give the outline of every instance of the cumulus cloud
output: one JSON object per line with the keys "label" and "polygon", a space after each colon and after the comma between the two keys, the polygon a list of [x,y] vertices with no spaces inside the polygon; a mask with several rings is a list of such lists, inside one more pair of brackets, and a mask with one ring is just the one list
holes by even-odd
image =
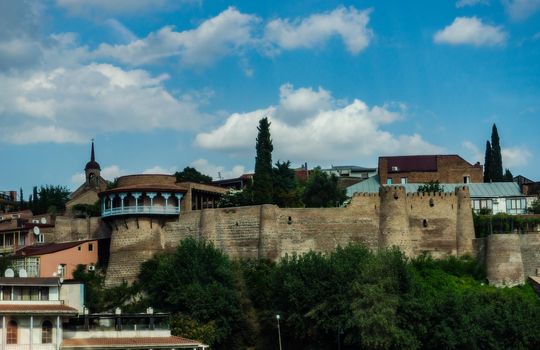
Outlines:
{"label": "cumulus cloud", "polygon": [[146,174],[164,174],[169,175],[174,173],[175,171],[176,173],[176,167],[166,168],[165,168],[161,166],[157,165],[153,167],[146,169],[141,173]]}
{"label": "cumulus cloud", "polygon": [[504,30],[502,26],[495,26],[483,23],[482,20],[475,17],[456,17],[452,24],[437,32],[435,34],[433,38],[434,42],[440,44],[458,45],[489,46],[495,46],[502,45],[506,42],[508,35]]}
{"label": "cumulus cloud", "polygon": [[191,129],[200,124],[205,115],[199,112],[197,104],[187,95],[176,97],[170,94],[163,85],[168,76],[153,76],[142,70],[127,70],[108,64],[91,64],[74,68],[60,68],[29,73],[7,74],[0,74],[0,86],[4,87],[0,99],[0,119],[10,120],[9,124],[4,126],[0,133],[5,140],[15,143],[50,142],[82,142],[98,132],[146,131],[163,128],[181,130]]}
{"label": "cumulus cloud", "polygon": [[512,20],[519,21],[524,20],[535,14],[540,8],[540,0],[502,0],[502,2],[508,15],[509,15]]}
{"label": "cumulus cloud", "polygon": [[202,65],[209,64],[224,56],[232,54],[253,43],[252,31],[254,26],[259,20],[257,16],[240,13],[237,9],[231,7],[218,15],[203,22],[196,29],[183,31],[176,31],[170,26],[165,27],[156,32],[151,33],[145,38],[133,41],[124,45],[117,45],[101,44],[94,54],[97,57],[110,57],[127,64],[137,65],[155,62],[168,57],[178,57],[182,63],[190,65]]}
{"label": "cumulus cloud", "polygon": [[224,166],[212,164],[208,160],[204,159],[197,159],[190,164],[191,167],[193,167],[202,173],[211,176],[215,180],[219,180],[221,175],[221,179],[226,179],[235,178],[240,176],[246,172],[244,166],[240,165],[236,165],[229,169],[225,168]]}
{"label": "cumulus cloud", "polygon": [[489,4],[489,0],[460,0],[456,2],[456,7],[459,8],[465,7],[468,6],[485,5]]}
{"label": "cumulus cloud", "polygon": [[275,19],[267,24],[265,30],[265,39],[271,44],[280,49],[312,48],[320,46],[333,36],[340,36],[350,53],[357,54],[367,47],[373,35],[373,31],[368,27],[370,10],[359,11],[353,7],[340,7],[330,12],[312,15],[308,18],[291,20],[287,19]]}
{"label": "cumulus cloud", "polygon": [[311,89],[301,88],[296,90],[287,84],[281,87],[281,91],[286,90],[289,95],[307,93],[313,101],[327,107],[313,110],[299,121],[290,116],[286,99],[281,99],[280,104],[245,113],[235,113],[229,116],[224,124],[209,132],[198,134],[195,141],[196,146],[207,149],[231,153],[241,153],[254,148],[259,118],[266,116],[270,119],[276,159],[289,159],[293,161],[343,161],[347,160],[372,161],[377,154],[407,154],[441,152],[441,148],[427,142],[418,134],[408,134],[395,135],[385,130],[383,126],[397,121],[403,118],[404,106],[398,104],[370,107],[358,99],[343,106],[337,105],[326,90],[320,88],[318,93]]}
{"label": "cumulus cloud", "polygon": [[529,161],[532,157],[532,153],[525,147],[514,146],[516,147],[512,147],[504,148],[501,151],[503,161],[503,165],[505,168],[522,167],[528,165]]}

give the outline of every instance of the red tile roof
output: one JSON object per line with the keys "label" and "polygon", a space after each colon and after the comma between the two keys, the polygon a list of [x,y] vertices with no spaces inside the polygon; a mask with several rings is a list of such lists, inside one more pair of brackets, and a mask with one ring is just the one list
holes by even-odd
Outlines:
{"label": "red tile roof", "polygon": [[68,249],[72,248],[84,243],[89,242],[94,240],[85,240],[81,241],[60,243],[56,243],[38,244],[30,246],[27,246],[17,251],[12,257],[16,258],[24,256],[34,256],[48,254]]}
{"label": "red tile roof", "polygon": [[186,346],[187,347],[203,346],[205,345],[197,341],[175,336],[170,336],[168,337],[142,337],[120,338],[98,338],[76,339],[64,339],[62,343],[62,348],[87,348],[94,347],[102,349],[103,348],[128,348],[132,347],[136,348],[147,347],[151,348],[162,347],[170,348],[171,346],[176,347]]}
{"label": "red tile roof", "polygon": [[29,301],[28,304],[6,304],[0,303],[0,314],[55,314],[62,314],[73,315],[79,312],[75,309],[66,305],[58,304],[43,304],[33,305]]}

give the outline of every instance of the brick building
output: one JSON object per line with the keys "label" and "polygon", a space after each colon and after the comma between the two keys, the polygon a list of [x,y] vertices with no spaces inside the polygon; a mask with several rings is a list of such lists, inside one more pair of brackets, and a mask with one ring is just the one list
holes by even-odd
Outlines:
{"label": "brick building", "polygon": [[457,155],[413,155],[411,156],[395,156],[379,157],[378,168],[380,180],[380,184],[389,184],[422,183],[433,181],[437,181],[441,183],[476,183],[483,182],[483,167],[478,163],[473,165]]}

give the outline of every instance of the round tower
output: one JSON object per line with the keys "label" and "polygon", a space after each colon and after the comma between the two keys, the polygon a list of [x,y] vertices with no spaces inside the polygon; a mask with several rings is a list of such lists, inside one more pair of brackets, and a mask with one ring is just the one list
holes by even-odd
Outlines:
{"label": "round tower", "polygon": [[381,203],[380,208],[379,249],[383,249],[389,247],[396,246],[408,256],[412,256],[414,252],[410,235],[409,224],[409,214],[407,208],[407,198],[404,186],[382,186],[379,191]]}
{"label": "round tower", "polygon": [[470,196],[468,188],[469,187],[464,186],[460,187],[456,187],[455,192],[457,199],[456,237],[457,253],[458,256],[468,255],[473,256],[475,255],[473,244],[473,240],[475,236]]}

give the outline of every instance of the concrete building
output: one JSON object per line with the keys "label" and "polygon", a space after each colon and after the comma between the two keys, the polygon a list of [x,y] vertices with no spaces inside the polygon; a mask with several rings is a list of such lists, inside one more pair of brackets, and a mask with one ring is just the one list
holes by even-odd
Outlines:
{"label": "concrete building", "polygon": [[0,343],[2,349],[15,350],[106,349],[186,349],[199,350],[209,348],[200,342],[180,337],[171,336],[167,322],[169,314],[155,313],[150,307],[145,314],[124,314],[118,307],[114,313],[106,314],[90,314],[84,306],[84,286],[78,283],[64,284],[59,277],[38,278],[0,277],[0,316],[2,320]]}
{"label": "concrete building", "polygon": [[458,155],[413,155],[409,156],[391,156],[379,157],[378,168],[378,173],[381,183],[388,184],[423,183],[433,181],[437,181],[441,183],[476,183],[483,182],[483,167],[478,163],[473,165],[466,161]]}

